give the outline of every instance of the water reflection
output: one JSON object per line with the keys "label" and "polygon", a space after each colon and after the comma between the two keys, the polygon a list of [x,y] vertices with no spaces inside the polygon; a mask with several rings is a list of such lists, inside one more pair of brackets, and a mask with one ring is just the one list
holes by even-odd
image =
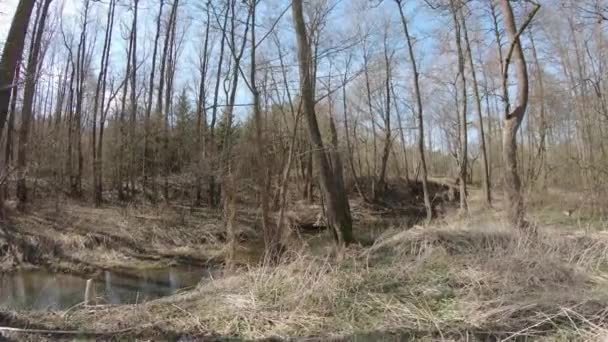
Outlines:
{"label": "water reflection", "polygon": [[[59,310],[68,308],[83,301],[86,279],[74,275],[53,273],[42,270],[28,270],[0,275],[0,310]],[[141,272],[135,274],[109,271],[102,272],[99,277],[94,279],[95,285],[94,289],[97,303],[122,304],[131,304],[173,294],[181,288],[196,285],[201,278],[208,277],[209,270],[193,267],[172,267]]]}

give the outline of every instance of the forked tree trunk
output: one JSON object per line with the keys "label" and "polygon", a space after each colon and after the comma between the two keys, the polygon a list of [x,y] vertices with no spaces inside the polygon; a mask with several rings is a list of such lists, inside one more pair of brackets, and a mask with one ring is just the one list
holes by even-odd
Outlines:
{"label": "forked tree trunk", "polygon": [[[501,0],[501,4],[504,24],[510,40],[510,47],[504,63],[503,78],[503,92],[507,95],[502,97],[505,104],[505,115],[503,129],[503,159],[505,170],[504,179],[505,202],[508,219],[513,226],[519,228],[526,228],[524,199],[521,190],[521,183],[517,168],[517,132],[524,118],[528,102],[529,88],[527,67],[520,40],[520,36],[539,8],[539,4],[529,15],[518,32],[509,0]],[[511,111],[509,103],[507,81],[511,54],[515,58],[517,79],[517,102],[515,108]]]}
{"label": "forked tree trunk", "polygon": [[352,220],[347,196],[343,184],[338,184],[334,176],[334,172],[342,172],[342,170],[331,170],[320,132],[315,111],[315,103],[311,70],[312,57],[306,31],[306,25],[304,20],[302,0],[293,0],[292,5],[293,18],[297,39],[300,82],[303,110],[307,120],[310,139],[313,146],[316,163],[319,169],[320,184],[326,205],[326,213],[328,224],[333,230],[339,247],[354,242],[352,231]]}

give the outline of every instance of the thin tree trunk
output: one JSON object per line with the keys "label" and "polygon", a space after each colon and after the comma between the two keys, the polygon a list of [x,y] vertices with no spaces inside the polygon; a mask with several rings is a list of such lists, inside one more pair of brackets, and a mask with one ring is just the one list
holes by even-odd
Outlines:
{"label": "thin tree trunk", "polygon": [[388,33],[385,33],[384,42],[385,74],[386,73],[385,85],[386,97],[384,123],[385,138],[383,152],[381,161],[380,172],[378,179],[375,200],[381,200],[378,196],[382,196],[386,189],[386,172],[392,144],[391,119],[391,79],[392,75],[391,64],[391,56],[389,56],[387,43]]}
{"label": "thin tree trunk", "polygon": [[132,50],[133,46],[132,41],[132,34],[131,32],[127,52],[127,59],[124,81],[124,87],[122,97],[120,103],[119,126],[119,147],[118,156],[117,175],[118,197],[119,201],[124,201],[126,198],[124,192],[124,158],[126,139],[125,124],[126,106],[132,65],[131,60]]}
{"label": "thin tree trunk", "polygon": [[[103,114],[106,86],[106,82],[109,59],[109,53],[111,45],[113,28],[115,3],[114,0],[110,0],[108,14],[106,24],[106,28],[100,70],[97,82],[93,107],[92,157],[93,169],[93,195],[95,204],[98,206],[102,203],[102,189],[99,165],[99,161],[102,157],[101,155],[97,155],[97,134],[96,130],[97,118],[97,113],[100,106],[100,118]],[[100,133],[102,128],[100,124]],[[101,136],[99,142],[101,145]],[[101,102],[101,106],[98,104]]]}
{"label": "thin tree trunk", "polygon": [[261,162],[257,169],[258,174],[260,201],[262,212],[262,221],[264,234],[265,250],[266,255],[265,259],[273,263],[278,262],[285,249],[283,238],[283,225],[273,225],[270,223],[269,208],[269,189],[268,189],[270,169],[266,148],[266,141],[263,134],[263,121],[260,100],[260,94],[257,86],[256,71],[257,66],[256,63],[256,11],[258,0],[253,0],[250,6],[251,18],[251,23],[250,78],[249,82],[253,98],[253,105],[257,156]]}
{"label": "thin tree trunk", "polygon": [[156,23],[156,31],[155,35],[151,69],[149,83],[147,105],[145,114],[144,131],[144,152],[142,169],[143,177],[142,191],[144,195],[147,195],[148,182],[150,163],[150,141],[151,119],[152,106],[154,89],[154,83],[159,42],[161,30],[161,23],[164,1],[159,1],[159,10]]}
{"label": "thin tree trunk", "polygon": [[461,6],[459,11],[466,51],[473,83],[472,85],[475,97],[475,104],[478,117],[478,123],[481,158],[481,174],[483,191],[485,204],[489,206],[491,205],[491,188],[486,143],[483,120],[481,98],[479,91],[478,83],[473,58],[470,41],[468,36],[468,32],[466,24],[466,20]]}
{"label": "thin tree trunk", "polygon": [[137,30],[138,22],[139,0],[133,0],[133,19],[131,32],[132,46],[131,61],[132,65],[131,70],[131,80],[130,84],[131,88],[131,96],[130,100],[131,104],[130,114],[129,141],[129,155],[130,153],[128,168],[128,179],[131,185],[131,198],[133,198],[135,194],[135,170],[137,166],[135,155],[136,147],[136,129],[137,111],[138,107],[137,102]]}
{"label": "thin tree trunk", "polygon": [[[209,160],[209,164],[208,195],[208,199],[210,207],[217,207],[219,203],[218,195],[216,192],[216,185],[217,153],[217,146],[215,140],[215,128],[217,120],[219,93],[221,81],[225,50],[226,38],[223,33],[220,42],[220,49],[214,90],[213,105],[211,116],[211,120],[209,128],[209,134],[206,152],[207,152],[207,159]],[[227,6],[226,9],[222,24],[222,32],[226,32],[229,14],[229,9]]]}
{"label": "thin tree trunk", "polygon": [[459,142],[460,148],[459,173],[460,207],[461,213],[465,214],[468,213],[467,194],[467,173],[468,151],[467,102],[466,81],[464,55],[462,47],[461,28],[461,24],[458,19],[457,12],[460,11],[461,4],[455,4],[455,0],[450,0],[450,4],[455,28],[455,37],[458,56],[458,73],[461,83],[461,96],[462,108],[458,119],[459,125]]}
{"label": "thin tree trunk", "polygon": [[402,6],[402,0],[395,0],[399,8],[400,16],[407,42],[409,55],[413,73],[413,79],[416,101],[419,133],[418,140],[418,147],[420,158],[420,164],[422,171],[422,180],[424,201],[427,215],[427,221],[431,220],[433,215],[428,186],[428,180],[426,160],[425,156],[424,137],[423,112],[422,101],[419,80],[419,74],[413,49],[413,43],[409,31],[406,18]]}
{"label": "thin tree trunk", "polygon": [[[12,92],[10,104],[10,112],[8,120],[7,129],[7,133],[5,155],[6,170],[5,171],[7,175],[10,164],[13,160],[13,137],[14,127],[16,112],[18,93],[18,87],[14,87]],[[15,83],[19,83],[19,75],[21,67],[21,63],[17,65],[15,79]]]}
{"label": "thin tree trunk", "polygon": [[197,165],[195,191],[195,205],[199,207],[202,203],[202,187],[203,165],[205,157],[205,143],[207,132],[207,112],[206,101],[207,93],[206,80],[208,71],[209,57],[209,36],[211,25],[209,8],[208,7],[206,13],[207,13],[203,53],[201,60],[200,80],[197,107],[197,124],[196,147],[197,151],[196,155]]}
{"label": "thin tree trunk", "polygon": [[344,125],[345,137],[347,147],[348,159],[351,172],[355,186],[359,194],[363,199],[364,201],[369,202],[369,200],[366,195],[363,191],[357,173],[355,169],[354,160],[353,147],[349,135],[350,135],[349,128],[347,97],[346,92],[346,88],[348,72],[348,68],[350,64],[351,60],[350,55],[346,68],[342,82],[342,90],[343,112]]}

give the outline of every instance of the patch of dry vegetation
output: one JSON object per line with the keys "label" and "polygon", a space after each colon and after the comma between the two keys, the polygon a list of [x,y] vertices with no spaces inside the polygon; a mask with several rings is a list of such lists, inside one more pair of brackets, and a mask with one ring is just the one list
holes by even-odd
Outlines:
{"label": "patch of dry vegetation", "polygon": [[220,215],[217,211],[201,210],[194,212],[188,208],[164,206],[146,207],[131,206],[123,208],[112,206],[93,208],[69,200],[64,203],[56,204],[48,202],[41,203],[26,214],[15,215],[10,223],[0,229],[0,260],[2,269],[7,270],[29,264],[42,266],[46,265],[71,271],[84,271],[88,269],[122,267],[136,268],[158,266],[173,260],[194,263],[220,262],[224,230]]}
{"label": "patch of dry vegetation", "polygon": [[339,263],[329,257],[310,256],[305,250],[278,267],[257,267],[201,284],[194,290],[141,305],[75,310],[66,317],[56,314],[36,316],[36,322],[46,326],[111,332],[133,325],[132,333],[141,335],[174,334],[233,336],[250,339],[271,337],[318,336],[343,338],[355,336],[408,336],[420,339],[473,340],[531,338],[543,340],[599,340],[606,336],[605,318],[608,314],[608,239],[598,234],[555,234],[541,230],[539,237],[528,237],[495,224],[475,225],[460,222],[455,224],[386,233],[370,248],[350,248]]}

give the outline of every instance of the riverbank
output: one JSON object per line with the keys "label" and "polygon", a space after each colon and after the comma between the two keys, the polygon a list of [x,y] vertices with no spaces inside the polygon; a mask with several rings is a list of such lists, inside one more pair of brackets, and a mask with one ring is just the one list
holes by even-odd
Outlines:
{"label": "riverbank", "polygon": [[88,275],[102,269],[121,270],[155,268],[181,263],[199,265],[220,264],[222,260],[222,249],[223,227],[219,213],[212,211],[191,212],[187,209],[157,206],[153,208],[149,207],[129,207],[107,206],[96,208],[64,198],[63,203],[51,202],[39,202],[25,213],[13,214],[10,221],[0,232],[0,268],[4,273],[19,268],[43,267],[57,271]]}
{"label": "riverbank", "polygon": [[[5,312],[0,315],[0,325],[23,328],[27,331],[3,332],[4,336],[16,340],[70,340],[74,338],[176,340],[185,336],[204,340],[243,339],[285,339],[371,341],[427,340],[484,341],[491,340],[600,341],[608,335],[608,236],[602,223],[587,224],[583,213],[565,217],[561,213],[561,205],[532,205],[530,217],[538,229],[538,236],[524,235],[507,227],[502,221],[500,210],[484,208],[473,195],[470,216],[462,218],[453,209],[428,227],[399,225],[397,218],[378,214],[363,221],[363,209],[356,201],[353,207],[357,217],[357,237],[367,232],[370,243],[353,245],[346,250],[340,260],[336,260],[328,231],[296,236],[287,258],[277,267],[262,266],[247,247],[255,233],[247,230],[256,219],[239,222],[241,260],[235,269],[216,274],[191,289],[166,297],[139,304],[79,306],[60,311],[34,312]],[[107,208],[68,207],[71,213],[79,212],[77,220],[67,214],[52,214],[48,209],[17,218],[23,222],[46,222],[30,228],[41,230],[50,222],[49,215],[62,218],[66,228],[50,227],[47,238],[62,242],[68,252],[60,256],[85,260],[94,267],[102,265],[152,267],[185,259],[220,263],[223,245],[219,217],[202,220],[191,217],[132,208],[126,210]],[[105,231],[112,238],[87,249],[74,241],[97,241]],[[95,227],[85,237],[67,238],[83,227]],[[58,333],[28,333],[28,329],[62,331]],[[133,242],[143,244],[144,250],[129,249]],[[173,225],[175,230],[161,231]]]}
{"label": "riverbank", "polygon": [[352,247],[342,261],[337,262],[326,256],[312,256],[301,250],[277,268],[260,267],[242,270],[202,283],[195,289],[139,305],[105,306],[73,309],[69,312],[15,313],[3,317],[3,322],[38,328],[94,332],[125,337],[154,338],[174,338],[178,336],[217,336],[250,339],[322,336],[348,339],[365,335],[387,338],[413,336],[419,339],[486,340],[531,338],[535,340],[599,340],[604,337],[608,302],[608,273],[605,266],[608,261],[608,238],[599,234],[552,234],[543,230],[539,239],[526,237],[497,225],[458,225],[388,232],[370,248]]}

